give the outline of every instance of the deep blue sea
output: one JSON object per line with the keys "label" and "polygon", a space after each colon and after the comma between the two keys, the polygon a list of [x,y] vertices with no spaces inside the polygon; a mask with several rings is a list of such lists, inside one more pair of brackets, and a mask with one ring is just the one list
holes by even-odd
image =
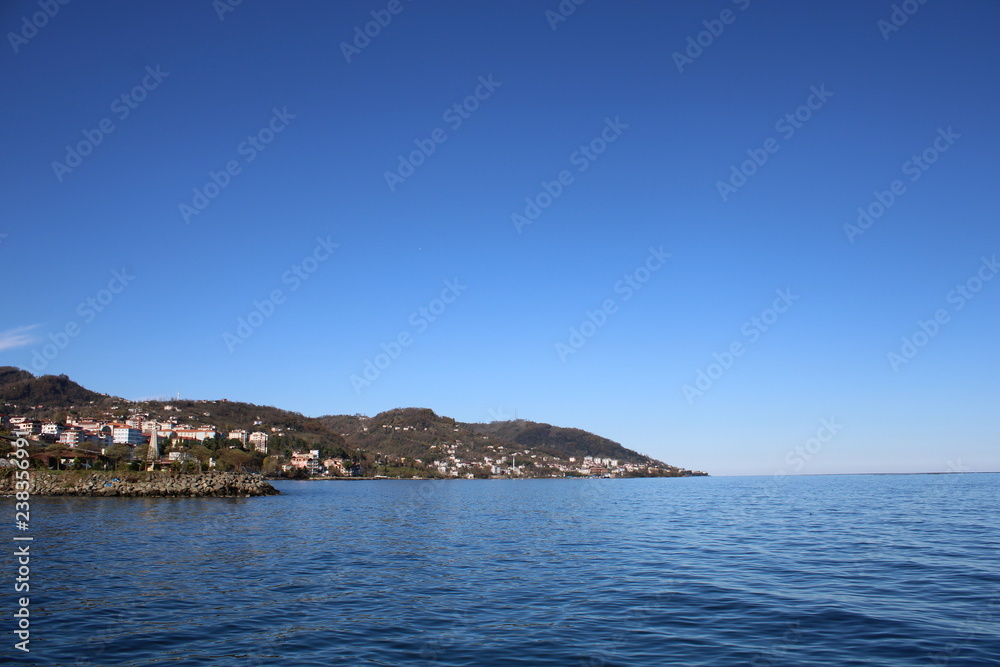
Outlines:
{"label": "deep blue sea", "polygon": [[[26,657],[13,650],[12,596],[5,596],[0,662],[45,665],[719,665],[1000,665],[1000,474],[967,475],[842,476],[584,480],[276,482],[284,495],[269,498],[199,499],[32,498],[31,651]],[[3,510],[13,517],[13,499],[3,499]],[[13,581],[12,557],[5,557],[5,570]]]}

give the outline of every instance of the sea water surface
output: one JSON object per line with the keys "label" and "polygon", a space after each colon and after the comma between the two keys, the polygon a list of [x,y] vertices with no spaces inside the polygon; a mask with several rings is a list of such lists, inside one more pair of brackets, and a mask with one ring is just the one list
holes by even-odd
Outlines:
{"label": "sea water surface", "polygon": [[[48,665],[940,665],[1000,665],[1000,474],[972,475],[839,476],[588,480],[276,482],[281,497],[229,499],[32,498],[31,654],[17,656],[8,613],[3,662]],[[12,517],[13,499],[3,500]]]}

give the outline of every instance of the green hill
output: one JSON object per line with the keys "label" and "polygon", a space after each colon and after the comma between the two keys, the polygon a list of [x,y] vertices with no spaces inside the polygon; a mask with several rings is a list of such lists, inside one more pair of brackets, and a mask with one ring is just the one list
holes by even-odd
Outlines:
{"label": "green hill", "polygon": [[[395,408],[370,417],[362,415],[329,415],[313,418],[288,410],[225,399],[207,400],[134,401],[89,391],[63,375],[34,377],[31,373],[12,367],[0,367],[0,413],[60,421],[71,417],[121,421],[133,415],[145,420],[170,421],[195,427],[210,426],[221,433],[216,440],[202,443],[213,452],[239,445],[226,439],[231,430],[263,431],[269,434],[267,455],[285,462],[293,450],[319,449],[322,457],[355,459],[368,474],[435,476],[508,474],[515,465],[520,476],[539,476],[581,474],[584,456],[614,460],[630,468],[622,473],[684,475],[692,473],[650,458],[609,439],[578,429],[521,420],[486,423],[462,423],[426,408]],[[262,462],[264,454],[254,453]]]}
{"label": "green hill", "polygon": [[465,425],[476,434],[484,434],[514,443],[521,446],[562,458],[588,456],[617,459],[624,462],[648,464],[655,461],[651,458],[629,449],[616,442],[580,429],[559,427],[548,424],[521,420],[513,420],[484,424],[478,423]]}
{"label": "green hill", "polygon": [[7,366],[0,368],[0,403],[15,405],[19,407],[41,409],[61,409],[67,407],[102,402],[109,397],[86,389],[71,380],[65,375],[45,375],[37,378],[30,373],[16,368]]}

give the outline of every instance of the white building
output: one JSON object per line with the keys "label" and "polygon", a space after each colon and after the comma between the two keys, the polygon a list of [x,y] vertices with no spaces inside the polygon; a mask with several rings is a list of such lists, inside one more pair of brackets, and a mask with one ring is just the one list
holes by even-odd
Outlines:
{"label": "white building", "polygon": [[253,445],[255,450],[263,453],[267,453],[267,449],[268,435],[263,432],[254,432],[249,435],[249,442]]}
{"label": "white building", "polygon": [[216,437],[217,433],[214,429],[201,428],[197,429],[182,429],[178,428],[174,432],[176,438],[184,440],[196,440],[200,442],[212,438]]}
{"label": "white building", "polygon": [[75,427],[68,428],[60,434],[58,442],[72,447],[78,445],[82,440],[84,432],[82,428]]}
{"label": "white building", "polygon": [[41,429],[41,435],[52,435],[59,436],[62,431],[62,427],[59,423],[48,422],[42,424]]}
{"label": "white building", "polygon": [[13,430],[14,434],[19,437],[27,437],[41,434],[41,423],[34,420],[25,420],[16,425]]}
{"label": "white building", "polygon": [[80,427],[86,430],[95,431],[99,431],[105,426],[106,422],[90,419],[85,419],[81,420],[77,420],[72,422],[68,422],[69,424]]}
{"label": "white building", "polygon": [[307,469],[310,474],[319,474],[324,471],[320,461],[320,451],[315,449],[308,452],[293,452],[291,459],[291,466],[297,468],[302,468]]}
{"label": "white building", "polygon": [[339,476],[348,476],[348,470],[345,465],[345,460],[341,458],[329,458],[322,462],[323,467],[325,468],[333,474]]}
{"label": "white building", "polygon": [[125,424],[112,424],[112,436],[114,444],[138,445],[143,443],[145,439],[140,428],[136,428]]}
{"label": "white building", "polygon": [[113,445],[114,441],[112,436],[99,432],[94,432],[85,430],[69,429],[61,434],[59,440],[60,444],[66,444],[72,447],[80,446],[89,449],[102,449]]}
{"label": "white building", "polygon": [[247,431],[241,429],[239,430],[233,430],[228,433],[228,439],[234,439],[239,441],[245,447],[248,441],[248,435]]}

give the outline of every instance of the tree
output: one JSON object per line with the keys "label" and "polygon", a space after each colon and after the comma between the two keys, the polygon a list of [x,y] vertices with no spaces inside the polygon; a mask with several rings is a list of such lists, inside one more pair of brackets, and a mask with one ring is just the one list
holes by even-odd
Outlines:
{"label": "tree", "polygon": [[218,433],[215,437],[202,440],[202,444],[208,449],[212,451],[217,451],[226,447],[226,438]]}
{"label": "tree", "polygon": [[310,478],[309,472],[304,468],[295,467],[285,475],[292,479],[302,480]]}
{"label": "tree", "polygon": [[105,450],[106,456],[116,460],[126,460],[132,457],[132,449],[127,445],[119,443],[112,445]]}
{"label": "tree", "polygon": [[198,460],[203,464],[207,464],[212,455],[212,451],[203,445],[198,444],[190,448],[189,454]]}
{"label": "tree", "polygon": [[280,473],[281,469],[281,460],[277,457],[273,456],[269,456],[263,460],[262,467],[262,472],[267,475],[274,475]]}
{"label": "tree", "polygon": [[238,470],[243,470],[254,460],[252,455],[240,449],[234,448],[227,448],[218,452],[218,461],[223,463],[232,468]]}

